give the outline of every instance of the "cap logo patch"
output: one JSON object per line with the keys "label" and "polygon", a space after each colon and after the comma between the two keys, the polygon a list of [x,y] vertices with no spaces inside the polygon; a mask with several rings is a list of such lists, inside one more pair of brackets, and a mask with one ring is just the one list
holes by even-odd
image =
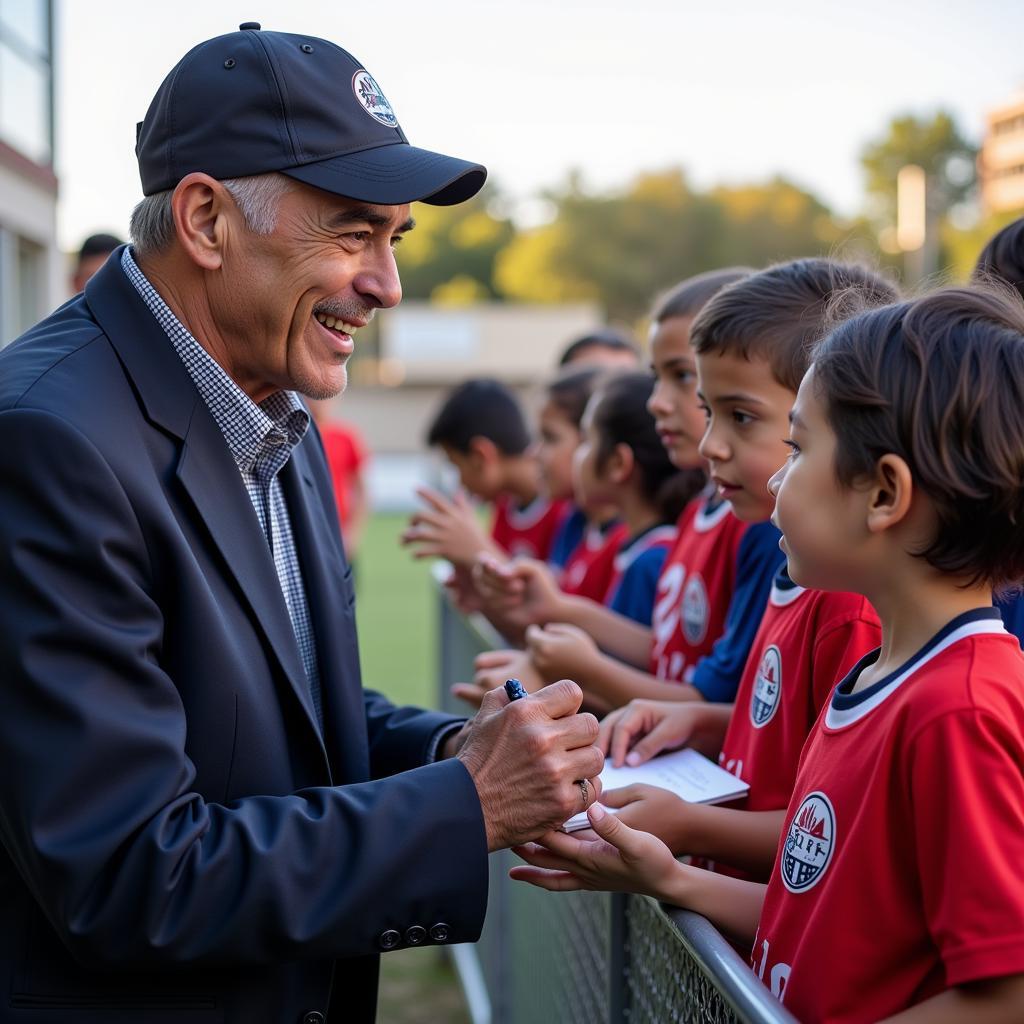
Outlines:
{"label": "cap logo patch", "polygon": [[398,128],[398,122],[390,104],[372,76],[366,70],[359,70],[354,74],[352,82],[354,94],[367,113],[380,123],[390,128]]}

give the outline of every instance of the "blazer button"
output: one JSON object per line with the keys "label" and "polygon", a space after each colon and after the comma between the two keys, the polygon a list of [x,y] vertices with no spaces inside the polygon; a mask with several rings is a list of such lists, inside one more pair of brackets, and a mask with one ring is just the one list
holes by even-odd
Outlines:
{"label": "blazer button", "polygon": [[387,929],[379,936],[378,943],[381,949],[387,951],[395,949],[401,943],[401,935],[397,930],[391,929]]}
{"label": "blazer button", "polygon": [[427,938],[427,932],[425,928],[418,925],[414,925],[407,929],[405,933],[406,942],[410,945],[419,945]]}
{"label": "blazer button", "polygon": [[449,936],[449,926],[445,923],[435,923],[430,929],[430,938],[436,942],[442,943],[447,941]]}
{"label": "blazer button", "polygon": [[320,1011],[307,1011],[301,1018],[301,1024],[325,1024],[325,1017]]}

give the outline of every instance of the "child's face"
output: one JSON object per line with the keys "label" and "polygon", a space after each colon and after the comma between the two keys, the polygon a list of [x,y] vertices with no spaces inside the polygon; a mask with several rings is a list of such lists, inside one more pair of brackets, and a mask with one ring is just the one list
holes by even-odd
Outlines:
{"label": "child's face", "polygon": [[593,422],[595,399],[591,399],[581,421],[582,438],[573,456],[572,467],[573,490],[577,505],[587,512],[593,512],[604,505],[609,499],[607,483],[597,466],[597,456],[600,446],[600,438]]}
{"label": "child's face", "polygon": [[721,496],[730,502],[736,517],[749,522],[768,520],[774,507],[774,498],[768,491],[768,481],[784,462],[787,454],[788,416],[795,398],[795,393],[777,382],[767,361],[730,354],[709,353],[697,356],[699,394],[706,411],[706,428],[699,451],[710,464],[710,475]]}
{"label": "child's face", "polygon": [[534,449],[547,492],[553,498],[563,498],[573,496],[573,455],[581,441],[581,432],[557,405],[547,401],[541,410],[539,418],[540,438]]}
{"label": "child's face", "polygon": [[704,463],[697,449],[704,431],[705,421],[696,393],[696,360],[690,341],[691,317],[672,317],[654,325],[650,337],[652,365],[657,381],[646,406],[655,420],[657,431],[672,463],[681,470],[703,467]]}
{"label": "child's face", "polygon": [[841,486],[835,475],[836,437],[828,422],[825,407],[813,388],[813,366],[801,383],[792,412],[790,453],[785,465],[770,479],[769,488],[777,498],[773,519],[784,535],[780,545],[787,554],[790,578],[803,586],[818,589],[857,590],[856,571],[865,538],[865,492]]}
{"label": "child's face", "polygon": [[492,501],[502,492],[500,468],[496,458],[489,457],[489,453],[477,444],[477,439],[473,439],[468,452],[462,452],[447,445],[442,446],[445,456],[458,472],[462,488],[473,496],[485,501]]}

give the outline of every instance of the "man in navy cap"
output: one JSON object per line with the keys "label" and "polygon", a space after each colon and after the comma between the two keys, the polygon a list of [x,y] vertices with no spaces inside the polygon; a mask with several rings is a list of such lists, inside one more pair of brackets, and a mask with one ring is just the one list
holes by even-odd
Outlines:
{"label": "man in navy cap", "polygon": [[138,130],[137,150],[145,198],[132,215],[133,246],[118,248],[81,294],[0,354],[0,764],[0,1021],[273,1022],[373,1021],[379,951],[476,939],[486,906],[487,852],[536,836],[592,802],[601,761],[593,717],[578,714],[580,689],[566,680],[513,705],[495,691],[472,723],[392,704],[360,686],[351,586],[321,447],[297,393],[323,399],[342,390],[355,338],[377,310],[401,299],[393,248],[411,227],[410,202],[457,203],[482,187],[483,167],[409,146],[379,85],[346,51],[318,38],[261,31],[252,23],[191,50],[163,82]]}

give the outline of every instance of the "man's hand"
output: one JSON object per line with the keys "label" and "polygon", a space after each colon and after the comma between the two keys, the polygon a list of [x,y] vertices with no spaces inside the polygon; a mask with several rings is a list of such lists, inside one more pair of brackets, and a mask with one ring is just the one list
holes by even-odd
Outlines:
{"label": "man's hand", "polygon": [[[502,687],[486,694],[471,733],[458,755],[474,780],[482,807],[490,852],[530,840],[562,825],[564,821],[595,801],[600,793],[599,775],[605,759],[593,743],[597,735],[597,720],[590,714],[576,714],[583,697],[577,684],[564,679],[524,699],[510,702]],[[585,788],[578,784],[582,779],[591,780]]]}
{"label": "man's hand", "polygon": [[531,693],[536,691],[544,686],[544,681],[532,666],[529,656],[526,652],[515,648],[482,653],[476,657],[474,665],[476,671],[472,683],[456,683],[451,688],[452,694],[479,708],[485,694],[503,685],[508,678],[518,678],[526,690]]}
{"label": "man's hand", "polygon": [[635,892],[663,899],[672,894],[672,882],[680,869],[670,849],[659,839],[645,832],[632,829],[596,804],[588,811],[591,827],[598,838],[580,840],[575,835],[552,832],[544,835],[538,843],[515,847],[514,852],[528,863],[529,867],[512,867],[510,877],[553,891],[586,890]]}
{"label": "man's hand", "polygon": [[563,623],[554,623],[546,627],[530,626],[526,633],[526,648],[530,655],[531,661],[538,673],[546,680],[564,677],[585,680],[600,654],[594,640],[586,633],[577,627]]}
{"label": "man's hand", "polygon": [[614,710],[602,720],[597,744],[606,755],[611,757],[614,766],[618,767],[625,763],[632,766],[641,764],[663,751],[678,749],[687,745],[697,746],[708,756],[714,757],[721,746],[731,707],[727,705],[709,706],[702,703],[635,699],[624,707]]}
{"label": "man's hand", "polygon": [[467,498],[460,492],[450,499],[430,488],[419,487],[417,493],[425,505],[411,517],[409,525],[401,536],[402,544],[413,547],[414,558],[438,557],[445,558],[454,565],[470,570],[479,552],[496,550],[494,544],[481,527]]}

